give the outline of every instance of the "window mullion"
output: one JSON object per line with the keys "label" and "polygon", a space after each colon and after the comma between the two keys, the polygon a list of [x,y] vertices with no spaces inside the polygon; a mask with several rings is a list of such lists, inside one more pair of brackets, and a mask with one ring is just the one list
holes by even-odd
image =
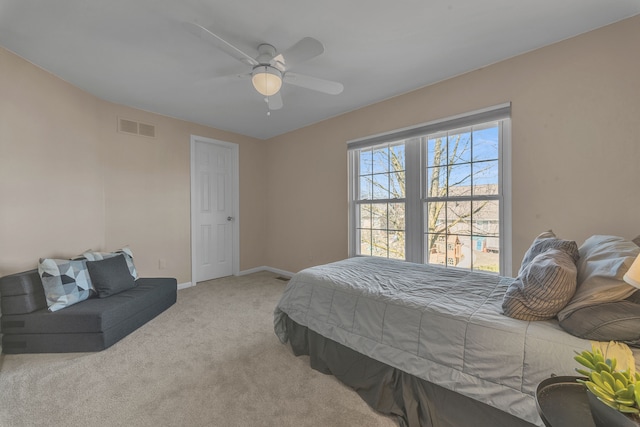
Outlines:
{"label": "window mullion", "polygon": [[512,276],[512,221],[511,198],[511,125],[510,120],[504,120],[499,123],[500,141],[499,167],[500,169],[499,179],[500,209],[500,222],[499,227],[500,239],[501,263],[500,270],[502,275],[507,276]]}
{"label": "window mullion", "polygon": [[422,263],[423,231],[421,193],[421,165],[422,153],[421,145],[422,138],[413,138],[406,141],[405,150],[406,155],[405,160],[405,166],[406,170],[405,175],[406,194],[405,215],[406,257],[407,261],[418,263]]}
{"label": "window mullion", "polygon": [[359,220],[358,222],[359,206],[357,200],[359,192],[360,181],[359,176],[359,164],[360,150],[348,151],[348,171],[349,175],[348,196],[349,209],[348,216],[349,229],[348,238],[348,252],[349,256],[355,256],[358,252],[356,248],[360,245],[358,237],[358,230]]}

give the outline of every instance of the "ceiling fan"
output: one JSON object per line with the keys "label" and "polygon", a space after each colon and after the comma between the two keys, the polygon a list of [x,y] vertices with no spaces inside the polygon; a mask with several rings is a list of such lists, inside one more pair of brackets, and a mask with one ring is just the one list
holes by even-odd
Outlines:
{"label": "ceiling fan", "polygon": [[283,83],[289,84],[333,95],[340,94],[345,87],[340,83],[297,73],[290,71],[294,66],[324,53],[324,47],[320,41],[310,37],[305,37],[280,54],[274,46],[265,43],[258,46],[258,54],[255,58],[233,45],[199,24],[192,22],[184,23],[192,33],[209,42],[229,55],[247,65],[252,67],[250,72],[242,74],[235,74],[232,78],[246,79],[250,78],[256,91],[265,96],[269,110],[277,110],[282,108],[283,104],[280,89]]}

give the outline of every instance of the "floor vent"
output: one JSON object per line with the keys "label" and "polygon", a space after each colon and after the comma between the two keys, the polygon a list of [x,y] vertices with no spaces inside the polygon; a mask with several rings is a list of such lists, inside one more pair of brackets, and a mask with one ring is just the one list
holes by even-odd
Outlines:
{"label": "floor vent", "polygon": [[153,125],[138,122],[121,118],[118,118],[118,130],[119,132],[137,135],[148,137],[155,138],[155,126]]}
{"label": "floor vent", "polygon": [[284,281],[288,281],[287,282],[291,279],[289,277],[279,276],[275,278],[278,280]]}

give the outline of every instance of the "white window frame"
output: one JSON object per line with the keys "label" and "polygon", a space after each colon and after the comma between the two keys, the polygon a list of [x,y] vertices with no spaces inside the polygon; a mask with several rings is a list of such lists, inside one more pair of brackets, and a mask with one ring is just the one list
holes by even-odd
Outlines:
{"label": "white window frame", "polygon": [[399,140],[405,140],[405,172],[406,200],[405,211],[406,261],[420,263],[424,263],[424,231],[423,210],[424,192],[422,186],[422,166],[426,164],[426,155],[422,138],[435,133],[503,119],[499,158],[500,216],[500,276],[512,276],[512,220],[511,197],[511,125],[510,120],[511,104],[507,103],[419,125],[369,137],[348,141],[348,201],[349,205],[348,218],[349,233],[348,238],[348,252],[350,257],[358,256],[358,248],[360,243],[357,238],[358,210],[357,198],[359,182],[359,150]]}
{"label": "white window frame", "polygon": [[[391,198],[375,198],[372,192],[371,199],[358,200],[354,199],[353,202],[356,206],[355,209],[358,213],[360,211],[359,206],[368,204],[373,205],[404,204],[406,209],[407,200],[406,197],[406,188],[405,191],[405,199]],[[384,148],[390,151],[393,146],[402,145],[404,151],[406,149],[406,145],[403,139],[399,145],[396,141],[391,141],[375,145],[371,147],[366,147],[367,151],[378,148]],[[360,168],[361,162],[360,156],[357,156],[355,168],[358,168],[356,176],[357,183],[355,183],[356,194],[360,194],[360,186],[362,177]],[[358,234],[358,230],[365,230],[358,221],[358,217],[357,213],[355,217],[356,237]],[[390,176],[392,173],[391,171],[374,173],[372,168],[371,175],[372,179],[376,175],[386,174]],[[395,229],[389,229],[387,224],[387,235]],[[405,174],[405,186],[406,184],[406,170],[402,172]],[[406,235],[406,229],[401,231]],[[406,151],[404,155],[406,165]],[[359,155],[361,152],[359,149],[358,151]],[[406,250],[406,241],[405,243],[405,252]],[[360,255],[364,257],[368,255]]]}

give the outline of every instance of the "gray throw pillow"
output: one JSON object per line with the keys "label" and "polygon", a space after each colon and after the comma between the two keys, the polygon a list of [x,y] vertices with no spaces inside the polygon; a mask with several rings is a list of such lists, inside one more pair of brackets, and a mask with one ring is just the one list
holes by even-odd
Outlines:
{"label": "gray throw pillow", "polygon": [[135,282],[129,271],[124,255],[119,255],[107,258],[103,260],[86,262],[88,271],[92,281],[98,293],[98,298],[103,298],[111,296],[136,286]]}
{"label": "gray throw pillow", "polygon": [[569,302],[575,291],[577,282],[577,270],[573,258],[568,252],[558,249],[548,249],[534,258],[523,268],[518,276],[508,288],[503,299],[502,307],[505,315],[517,319],[531,321],[544,320],[552,318]]}
{"label": "gray throw pillow", "polygon": [[573,312],[585,307],[611,302],[621,301],[632,295],[637,289],[622,280],[624,275],[640,252],[640,248],[632,242],[621,237],[614,236],[594,235],[587,239],[580,247],[580,258],[578,262],[578,285],[574,297],[558,315],[560,321],[562,321]]}

